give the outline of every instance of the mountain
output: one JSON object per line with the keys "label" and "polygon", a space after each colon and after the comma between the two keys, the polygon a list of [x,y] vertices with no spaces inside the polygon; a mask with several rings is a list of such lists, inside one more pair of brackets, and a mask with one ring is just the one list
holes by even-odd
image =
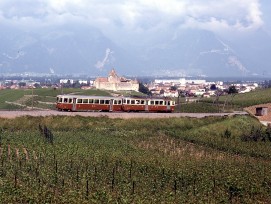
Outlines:
{"label": "mountain", "polygon": [[17,29],[4,28],[5,32],[0,32],[0,38],[1,42],[0,51],[1,72],[40,72],[47,73],[51,71],[60,74],[69,74],[82,73],[90,75],[105,75],[114,66],[119,67],[121,72],[126,72],[120,68],[125,67],[124,61],[118,59],[118,55],[134,64],[133,59],[129,57],[128,53],[106,37],[99,31],[97,29],[78,26],[73,26],[69,27],[61,27],[39,30],[26,31]]}
{"label": "mountain", "polygon": [[71,74],[80,73],[88,75],[107,75],[110,69],[114,68],[122,75],[155,75],[178,76],[186,76],[190,75],[197,76],[201,75],[212,76],[234,76],[271,75],[270,71],[271,63],[269,59],[269,54],[271,51],[271,46],[270,35],[263,30],[259,30],[243,38],[227,38],[220,37],[209,31],[194,29],[186,29],[173,36],[167,35],[162,35],[154,39],[145,39],[144,43],[132,39],[129,45],[121,45],[106,37],[102,32],[95,28],[79,24],[67,26],[57,27],[43,28],[39,30],[30,30],[16,29],[7,26],[1,29],[0,34],[1,45],[0,46],[0,71],[4,73],[7,72],[40,72],[45,73],[54,72],[58,74]]}
{"label": "mountain", "polygon": [[271,75],[269,71],[271,66],[271,61],[268,60],[271,49],[270,37],[262,30],[257,31],[256,34],[246,36],[246,38],[238,38],[240,37],[226,39],[222,37],[220,37],[209,31],[199,30],[183,30],[183,31],[173,38],[173,39],[156,43],[155,46],[149,47],[143,55],[142,60],[151,66],[151,70],[158,69],[160,73],[164,73],[169,75],[176,76],[176,74],[190,75],[197,76],[201,75],[210,76],[255,76],[260,75],[263,73]]}

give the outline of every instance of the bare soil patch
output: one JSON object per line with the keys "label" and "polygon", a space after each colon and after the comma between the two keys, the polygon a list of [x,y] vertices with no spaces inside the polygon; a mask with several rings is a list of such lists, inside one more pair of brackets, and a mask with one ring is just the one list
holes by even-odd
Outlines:
{"label": "bare soil patch", "polygon": [[[267,121],[271,123],[271,103],[266,103],[268,104],[262,104],[248,107],[243,110],[245,110],[251,114],[252,115],[259,119],[261,121]],[[256,108],[258,108],[259,107],[267,107],[268,109],[268,114],[263,116],[256,116]]]}

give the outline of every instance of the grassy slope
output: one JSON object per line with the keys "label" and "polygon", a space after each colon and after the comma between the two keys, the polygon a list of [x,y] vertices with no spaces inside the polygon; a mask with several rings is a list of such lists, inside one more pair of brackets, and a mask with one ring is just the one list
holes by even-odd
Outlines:
{"label": "grassy slope", "polygon": [[206,99],[208,98],[202,98],[199,103],[181,104],[181,112],[216,112],[223,111],[223,104],[227,101],[224,111],[226,112],[236,110],[241,110],[246,107],[254,105],[262,104],[271,102],[271,88],[267,89],[258,89],[254,91],[248,93],[240,94],[235,95],[233,98],[230,96],[221,96],[219,99],[219,107],[215,104],[213,104],[213,102],[214,98]]}
{"label": "grassy slope", "polygon": [[0,90],[0,109],[12,109],[17,108],[19,107],[14,107],[4,102],[6,101],[10,102],[14,102],[18,100],[24,96],[25,94],[29,94],[32,92],[28,90]]}
{"label": "grassy slope", "polygon": [[[0,200],[6,203],[22,202],[75,203],[164,203],[224,203],[270,203],[271,159],[270,142],[242,142],[240,137],[243,133],[248,132],[252,126],[260,125],[256,120],[248,116],[197,119],[187,118],[153,119],[134,119],[124,120],[120,119],[75,117],[52,117],[25,117],[13,119],[0,119],[0,125],[1,147],[3,152],[0,159]],[[54,136],[54,145],[49,144],[40,134],[38,130],[38,124],[47,126],[52,132]],[[229,138],[222,137],[227,127],[233,135]],[[30,159],[26,160],[23,148],[27,149]],[[8,145],[10,145],[12,158],[8,154]],[[19,151],[20,159],[16,156],[16,147]],[[16,172],[17,181],[13,180]],[[87,183],[90,191],[87,191]]]}
{"label": "grassy slope", "polygon": [[[32,105],[32,100],[31,96],[32,94],[32,90],[13,90],[7,89],[9,90],[0,90],[0,109],[13,110],[20,109],[23,107],[12,105],[5,103],[5,101],[12,102],[18,102],[23,105],[30,106]],[[35,89],[33,90],[34,100],[34,107],[44,108],[48,108],[53,109],[55,105],[50,105],[42,104],[38,103],[38,101],[47,102],[55,102],[56,98],[57,95],[62,94],[62,90],[58,89],[54,89],[48,88],[50,89]],[[100,90],[86,90],[70,88],[68,89],[63,89],[63,94],[67,94],[74,93],[72,94],[91,95],[96,95],[107,96],[111,94],[107,92]],[[30,97],[25,97],[25,95],[30,95]]]}

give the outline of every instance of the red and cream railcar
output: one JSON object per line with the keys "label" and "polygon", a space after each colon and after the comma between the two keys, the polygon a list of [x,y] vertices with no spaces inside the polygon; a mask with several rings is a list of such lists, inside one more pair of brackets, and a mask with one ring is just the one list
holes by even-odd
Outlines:
{"label": "red and cream railcar", "polygon": [[56,109],[63,111],[114,111],[137,112],[174,112],[175,102],[168,98],[147,98],[125,97],[117,97],[95,96],[91,96],[69,95],[58,95],[57,98]]}
{"label": "red and cream railcar", "polygon": [[172,100],[168,98],[138,98],[128,97],[124,97],[122,100],[122,107],[123,111],[128,111],[126,112],[135,111],[155,112],[173,112],[174,110],[175,105],[175,101]]}
{"label": "red and cream railcar", "polygon": [[68,111],[121,111],[122,109],[122,102],[121,98],[116,97],[96,96],[90,96],[70,95],[58,95],[57,98],[56,108],[59,110]]}

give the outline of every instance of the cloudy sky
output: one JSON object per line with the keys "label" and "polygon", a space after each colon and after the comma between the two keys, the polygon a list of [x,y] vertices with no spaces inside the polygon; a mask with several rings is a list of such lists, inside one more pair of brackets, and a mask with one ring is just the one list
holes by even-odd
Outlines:
{"label": "cloudy sky", "polygon": [[0,26],[11,27],[15,27],[25,31],[34,31],[72,24],[88,26],[96,28],[104,34],[108,38],[118,45],[126,45],[138,43],[145,43],[162,37],[168,40],[175,40],[184,29],[197,29],[210,31],[221,37],[232,38],[237,38],[252,34],[258,30],[263,30],[271,37],[271,24],[270,22],[271,0],[0,0]]}
{"label": "cloudy sky", "polygon": [[14,0],[0,0],[0,24],[6,24],[23,28],[24,29],[32,29],[54,25],[60,25],[72,22],[85,24],[97,27],[101,30],[108,36],[112,38],[120,35],[127,36],[127,34],[134,35],[144,33],[155,33],[162,30],[176,31],[183,28],[197,28],[209,30],[219,33],[244,32],[248,32],[265,26],[268,15],[268,9],[265,8],[270,6],[268,0],[263,1],[257,0],[182,0],[109,0]]}

